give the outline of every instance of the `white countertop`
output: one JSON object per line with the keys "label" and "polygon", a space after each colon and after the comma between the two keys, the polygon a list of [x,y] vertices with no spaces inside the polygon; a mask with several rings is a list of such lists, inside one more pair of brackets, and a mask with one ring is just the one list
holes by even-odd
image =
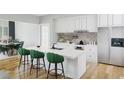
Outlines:
{"label": "white countertop", "polygon": [[21,43],[4,43],[0,42],[0,45],[7,45],[16,44],[14,45],[19,44]]}
{"label": "white countertop", "polygon": [[81,55],[83,53],[85,53],[85,50],[78,50],[74,49],[70,48],[72,49],[66,48],[62,50],[51,49],[40,47],[41,48],[33,47],[25,47],[25,48],[30,50],[31,49],[37,50],[42,52],[46,53],[50,52],[58,54],[68,58],[74,59]]}

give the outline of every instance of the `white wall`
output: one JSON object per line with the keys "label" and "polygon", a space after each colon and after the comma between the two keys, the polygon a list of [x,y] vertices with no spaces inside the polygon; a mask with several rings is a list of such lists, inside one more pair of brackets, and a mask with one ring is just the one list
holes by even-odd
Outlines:
{"label": "white wall", "polygon": [[15,22],[15,38],[18,39],[22,41],[24,41],[24,46],[28,46],[26,47],[31,46],[35,46],[40,45],[40,28],[39,24],[26,23],[22,22]]}
{"label": "white wall", "polygon": [[2,19],[10,21],[19,21],[23,22],[34,23],[38,24],[39,22],[39,18],[40,17],[29,14],[0,14],[0,19]]}

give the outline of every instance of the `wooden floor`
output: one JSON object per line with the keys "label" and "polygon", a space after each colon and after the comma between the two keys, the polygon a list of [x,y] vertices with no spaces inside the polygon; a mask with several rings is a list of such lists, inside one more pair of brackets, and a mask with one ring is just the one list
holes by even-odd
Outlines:
{"label": "wooden floor", "polygon": [[[19,58],[16,56],[5,60],[0,60],[0,78],[18,79],[35,79],[36,77],[36,70],[34,69],[33,68],[32,73],[30,76],[29,69],[30,71],[30,67],[29,63],[26,67],[25,71],[24,72],[23,66],[23,64],[19,70],[18,66],[19,62]],[[83,79],[123,79],[124,77],[124,67],[121,67],[109,65],[99,63],[97,64],[91,64],[91,63],[87,65],[87,70],[85,74],[80,78]],[[45,70],[41,69],[40,68],[39,74],[39,78],[37,79],[46,79],[46,74]],[[54,79],[55,78],[51,76],[50,78]],[[60,80],[63,77],[59,77]],[[68,79],[67,76],[66,78]]]}

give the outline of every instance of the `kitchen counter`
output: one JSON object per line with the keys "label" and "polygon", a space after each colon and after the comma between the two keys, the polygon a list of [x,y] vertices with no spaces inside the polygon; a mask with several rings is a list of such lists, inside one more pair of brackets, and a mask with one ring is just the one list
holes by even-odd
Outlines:
{"label": "kitchen counter", "polygon": [[81,53],[85,53],[84,52],[83,50],[69,49],[58,50],[54,49],[49,49],[48,52],[51,52],[59,54],[71,59],[74,59],[83,54]]}
{"label": "kitchen counter", "polygon": [[[66,77],[75,78],[79,78],[85,73],[86,69],[86,54],[84,50],[77,50],[70,48],[63,48],[63,50],[50,49],[42,48],[33,47],[29,47],[25,49],[32,49],[40,51],[46,53],[50,52],[58,54],[64,56],[64,61],[63,66],[64,64],[65,75]],[[46,57],[45,60],[47,68],[48,68],[48,62]],[[60,66],[57,68],[61,68],[61,66]],[[51,70],[53,67],[55,66],[51,67]]]}

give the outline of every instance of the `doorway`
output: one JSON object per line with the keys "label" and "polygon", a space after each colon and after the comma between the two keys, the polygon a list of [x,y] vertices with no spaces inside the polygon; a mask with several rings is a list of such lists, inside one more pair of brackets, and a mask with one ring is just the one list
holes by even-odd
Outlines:
{"label": "doorway", "polygon": [[50,24],[41,24],[41,37],[40,35],[41,39],[40,38],[41,41],[41,47],[46,48],[50,48]]}

